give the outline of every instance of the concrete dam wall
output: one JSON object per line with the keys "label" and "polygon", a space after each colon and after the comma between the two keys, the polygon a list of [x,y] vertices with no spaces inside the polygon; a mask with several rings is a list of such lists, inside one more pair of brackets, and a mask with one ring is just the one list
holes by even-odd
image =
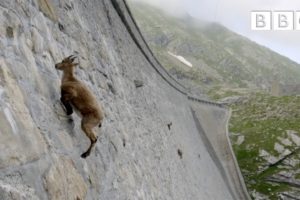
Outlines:
{"label": "concrete dam wall", "polygon": [[[0,5],[0,140],[0,200],[12,199],[91,200],[98,199],[105,200],[164,199],[214,200],[249,199],[227,137],[227,125],[230,113],[221,105],[191,96],[185,88],[168,74],[152,54],[136,26],[126,5],[123,0],[1,0]],[[90,88],[102,104],[105,112],[105,119],[101,129],[96,130],[99,138],[95,148],[87,159],[80,158],[80,154],[88,147],[89,141],[80,129],[80,118],[73,113],[73,123],[68,119],[59,103],[61,73],[55,70],[54,65],[70,54],[78,55],[80,65],[76,68],[76,76]]]}

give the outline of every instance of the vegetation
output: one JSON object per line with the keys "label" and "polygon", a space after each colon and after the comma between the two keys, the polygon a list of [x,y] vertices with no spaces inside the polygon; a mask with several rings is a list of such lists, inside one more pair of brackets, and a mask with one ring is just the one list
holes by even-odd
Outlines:
{"label": "vegetation", "polygon": [[[281,142],[280,138],[290,138],[286,130],[292,130],[300,134],[299,112],[300,113],[300,96],[291,96],[275,97],[260,93],[250,95],[247,99],[242,102],[232,105],[233,114],[230,123],[229,130],[233,133],[231,138],[235,152],[247,184],[248,188],[251,190],[255,190],[268,196],[272,199],[277,199],[279,192],[291,190],[286,184],[276,184],[268,182],[264,179],[282,171],[289,171],[296,172],[300,165],[290,166],[281,165],[268,168],[269,163],[259,155],[259,150],[264,150],[268,152],[279,159],[280,155],[274,148],[274,144],[278,143],[284,146]],[[237,138],[242,135],[246,138],[243,143],[238,146],[235,142]],[[293,152],[298,146],[293,142],[291,146],[285,146],[285,148]],[[293,158],[299,159],[297,153]]]}

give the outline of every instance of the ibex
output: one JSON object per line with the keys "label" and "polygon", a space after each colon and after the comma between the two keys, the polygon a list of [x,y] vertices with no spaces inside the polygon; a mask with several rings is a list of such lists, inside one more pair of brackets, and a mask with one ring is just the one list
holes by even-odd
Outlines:
{"label": "ibex", "polygon": [[97,137],[95,133],[92,129],[97,126],[101,127],[102,122],[104,117],[103,112],[100,106],[97,102],[95,97],[89,89],[79,80],[74,76],[74,68],[79,64],[74,62],[76,56],[72,55],[63,59],[62,62],[55,64],[55,68],[63,71],[61,86],[61,97],[60,99],[65,108],[67,115],[71,115],[73,112],[73,108],[81,114],[82,119],[81,123],[81,127],[84,132],[89,139],[91,143],[87,151],[82,154],[81,157],[85,158],[90,155],[91,150],[97,141]]}

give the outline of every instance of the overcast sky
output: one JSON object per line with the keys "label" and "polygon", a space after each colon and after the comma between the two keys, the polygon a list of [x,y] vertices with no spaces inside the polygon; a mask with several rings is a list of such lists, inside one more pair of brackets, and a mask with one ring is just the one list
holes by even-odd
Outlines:
{"label": "overcast sky", "polygon": [[130,0],[132,1],[145,2],[160,8],[173,15],[181,15],[185,13],[188,13],[194,17],[204,20],[218,22],[230,29],[258,43],[268,47],[277,52],[288,57],[296,62],[300,63],[300,30],[286,31],[255,31],[251,30],[251,11],[264,10],[271,10],[269,11],[279,10],[300,11],[300,0]]}

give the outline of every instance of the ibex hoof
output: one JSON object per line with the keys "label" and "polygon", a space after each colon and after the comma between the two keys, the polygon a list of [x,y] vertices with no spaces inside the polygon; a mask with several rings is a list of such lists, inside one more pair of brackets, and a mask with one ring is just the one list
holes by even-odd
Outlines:
{"label": "ibex hoof", "polygon": [[90,152],[86,152],[82,154],[81,157],[81,158],[85,158],[89,156]]}

